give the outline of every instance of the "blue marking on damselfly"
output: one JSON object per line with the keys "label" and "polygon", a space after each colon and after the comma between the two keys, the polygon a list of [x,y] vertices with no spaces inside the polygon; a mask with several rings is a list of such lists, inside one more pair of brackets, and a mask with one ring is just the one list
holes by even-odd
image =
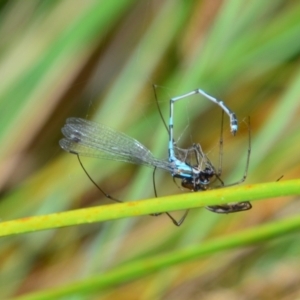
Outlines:
{"label": "blue marking on damselfly", "polygon": [[[80,162],[79,156],[85,156],[124,162],[147,166],[155,169],[161,169],[167,171],[175,178],[179,178],[183,187],[193,191],[203,191],[209,189],[212,181],[218,180],[220,184],[217,188],[238,184],[242,182],[246,179],[249,162],[251,146],[250,143],[250,128],[249,131],[249,142],[248,153],[245,172],[243,178],[237,182],[227,185],[224,184],[220,177],[222,170],[222,166],[216,171],[214,167],[202,150],[200,144],[195,144],[191,147],[187,149],[181,149],[176,146],[174,140],[174,105],[176,102],[192,95],[199,94],[221,107],[223,111],[228,115],[230,122],[230,128],[233,135],[235,135],[238,129],[238,122],[235,114],[226,106],[224,102],[211,96],[199,88],[193,91],[170,99],[170,115],[168,127],[169,136],[168,149],[168,160],[159,159],[153,156],[149,149],[135,139],[102,124],[97,123],[80,118],[67,118],[65,126],[61,129],[65,137],[59,141],[60,146],[67,152],[77,155]],[[231,213],[250,209],[251,205],[247,200],[246,202],[234,203],[211,206],[205,207],[210,211],[218,213]],[[173,218],[170,214],[166,212],[176,226],[180,226],[183,222],[188,212],[187,210],[182,218],[178,221]],[[112,197],[99,189],[105,196],[116,201],[123,202]],[[190,156],[194,157],[193,162],[189,161]],[[88,174],[93,183],[97,185]]]}

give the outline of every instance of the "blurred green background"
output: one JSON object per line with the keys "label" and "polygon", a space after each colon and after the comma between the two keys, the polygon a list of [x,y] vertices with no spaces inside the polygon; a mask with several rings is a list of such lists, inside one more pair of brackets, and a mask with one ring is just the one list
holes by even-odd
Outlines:
{"label": "blurred green background", "polygon": [[[0,169],[0,215],[1,221],[100,205],[109,203],[86,177],[76,158],[60,149],[58,142],[62,135],[60,131],[67,117],[75,116],[97,121],[132,136],[148,147],[157,157],[166,158],[168,136],[157,110],[152,85],[156,83],[158,100],[167,119],[170,98],[200,87],[223,101],[238,115],[240,129],[236,137],[231,136],[226,117],[224,128],[224,159],[222,179],[228,184],[240,179],[244,173],[248,139],[246,119],[251,116],[252,154],[246,184],[275,181],[283,174],[285,180],[299,178],[300,96],[300,3],[296,1],[241,1],[235,0],[213,1],[154,0],[144,1],[70,1],[29,1],[0,1],[0,115]],[[174,252],[190,245],[195,245],[276,219],[296,214],[300,211],[298,198],[277,198],[255,202],[251,211],[228,215],[216,215],[204,209],[192,210],[182,227],[176,228],[166,216],[152,217],[148,216],[39,232],[0,239],[0,299],[7,299],[44,289],[52,289],[82,280],[88,280],[126,263]],[[299,233],[294,233],[262,244],[219,253],[178,265],[122,285],[117,285],[110,289],[96,291],[89,299],[293,299],[300,297],[300,250]],[[198,95],[176,104],[175,133],[179,147],[188,147],[194,142],[200,143],[204,151],[215,164],[218,160],[221,114],[219,108]],[[153,197],[152,169],[115,162],[83,158],[84,166],[105,191],[122,200],[138,200]],[[181,193],[168,174],[158,170],[156,178],[158,195]],[[81,299],[86,296],[72,295],[64,299]]]}

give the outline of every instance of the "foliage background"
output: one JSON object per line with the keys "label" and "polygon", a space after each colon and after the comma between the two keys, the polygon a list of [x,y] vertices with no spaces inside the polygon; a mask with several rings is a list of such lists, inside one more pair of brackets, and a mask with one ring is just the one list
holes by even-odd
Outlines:
{"label": "foliage background", "polygon": [[[95,120],[119,130],[141,141],[158,157],[166,157],[167,135],[156,108],[151,84],[157,84],[158,100],[167,118],[169,98],[200,87],[215,96],[223,99],[236,113],[240,121],[240,129],[237,137],[231,137],[226,119],[223,179],[228,183],[238,180],[244,172],[247,146],[247,127],[244,120],[251,115],[252,153],[247,184],[275,181],[283,174],[285,180],[299,178],[300,81],[299,64],[300,42],[300,3],[296,1],[226,1],[182,1],[176,0],[150,1],[39,1],[2,1],[0,11],[0,72],[2,80],[0,88],[0,131],[1,147],[0,151],[1,221],[109,203],[85,176],[75,157],[62,151],[57,144],[61,136],[60,129],[67,117],[76,116]],[[161,254],[173,253],[190,245],[200,245],[206,241],[280,218],[286,218],[299,212],[298,198],[277,198],[256,202],[250,212],[222,216],[213,214],[203,209],[191,211],[184,224],[178,229],[164,215],[156,218],[148,216],[73,227],[2,238],[0,245],[0,298],[4,299],[45,289],[52,289],[105,273],[123,264]],[[178,265],[114,288],[97,291],[91,299],[285,299],[295,299],[299,294],[299,233],[294,233],[262,244],[211,255]],[[182,148],[198,142],[213,161],[217,162],[220,131],[220,110],[207,101],[193,97],[176,105],[176,135]],[[93,178],[107,191],[120,199],[137,200],[153,197],[152,172],[146,168],[85,158],[83,162]],[[156,179],[159,196],[182,192],[173,184],[168,173],[158,172]]]}

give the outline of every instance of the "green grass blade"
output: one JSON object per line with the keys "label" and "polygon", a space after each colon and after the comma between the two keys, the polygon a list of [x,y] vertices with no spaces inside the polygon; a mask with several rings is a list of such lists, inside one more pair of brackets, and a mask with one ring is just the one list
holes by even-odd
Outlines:
{"label": "green grass blade", "polygon": [[112,205],[89,208],[42,216],[30,217],[17,220],[0,223],[0,236],[4,236],[54,228],[58,228],[67,226],[107,221],[122,218],[166,212],[220,204],[225,204],[229,202],[253,201],[260,199],[284,196],[300,195],[300,180],[286,181],[248,186],[219,189],[203,192],[169,196],[165,197],[145,200],[144,201],[130,202]]}

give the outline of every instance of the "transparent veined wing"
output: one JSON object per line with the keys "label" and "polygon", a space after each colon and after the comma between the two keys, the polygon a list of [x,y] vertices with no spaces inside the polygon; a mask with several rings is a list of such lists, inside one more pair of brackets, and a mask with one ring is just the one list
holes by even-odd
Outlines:
{"label": "transparent veined wing", "polygon": [[62,130],[62,132],[65,137],[59,141],[60,146],[66,151],[75,154],[103,159],[113,160],[144,165],[151,167],[156,167],[171,172],[174,168],[171,163],[166,160],[161,160],[154,157],[149,149],[136,140],[124,134],[102,124],[97,123],[80,118],[68,118]]}

